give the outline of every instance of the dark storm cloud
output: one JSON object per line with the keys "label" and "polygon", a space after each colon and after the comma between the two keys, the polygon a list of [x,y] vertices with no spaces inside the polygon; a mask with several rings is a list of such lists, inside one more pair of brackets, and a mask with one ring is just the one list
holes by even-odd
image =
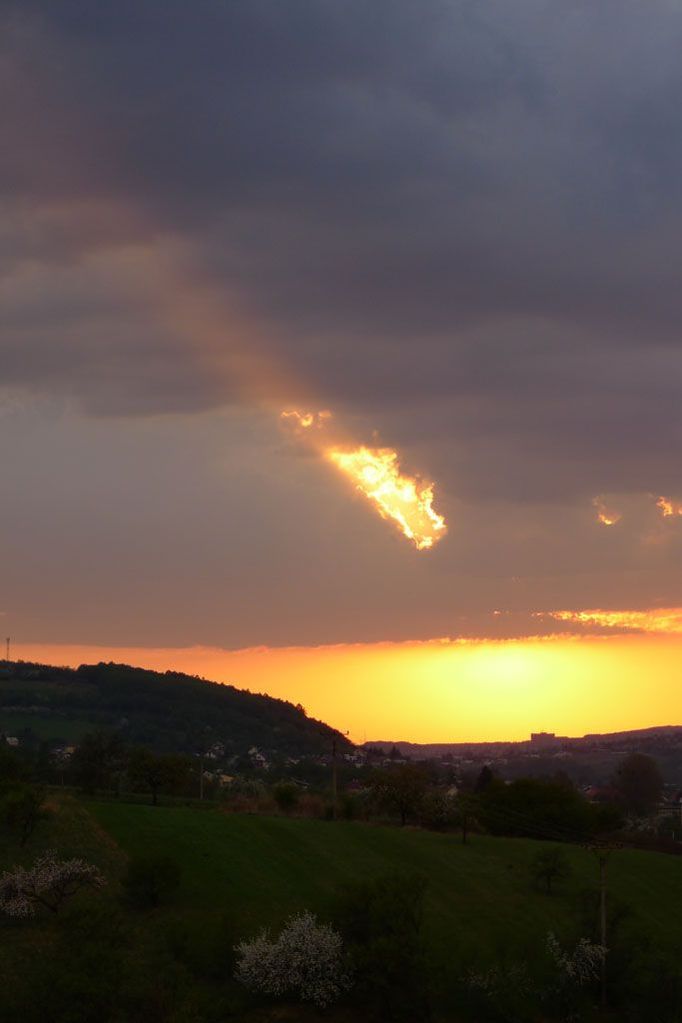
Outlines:
{"label": "dark storm cloud", "polygon": [[514,499],[582,499],[597,490],[646,489],[673,480],[682,432],[677,398],[682,359],[677,332],[682,310],[682,134],[680,126],[682,12],[671,2],[457,2],[233,0],[229,2],[32,2],[6,6],[0,74],[7,103],[0,181],[4,205],[14,213],[0,241],[0,265],[11,293],[29,265],[60,266],[65,259],[98,278],[89,293],[62,293],[54,280],[43,300],[17,304],[3,330],[3,360],[7,381],[77,395],[92,411],[139,412],[209,407],[232,397],[231,382],[209,372],[215,350],[201,354],[201,338],[189,344],[118,284],[107,290],[107,267],[123,246],[146,245],[151,259],[179,238],[192,254],[194,274],[239,301],[264,331],[274,360],[308,381],[323,403],[332,403],[428,452],[427,462],[463,497],[498,493]]}

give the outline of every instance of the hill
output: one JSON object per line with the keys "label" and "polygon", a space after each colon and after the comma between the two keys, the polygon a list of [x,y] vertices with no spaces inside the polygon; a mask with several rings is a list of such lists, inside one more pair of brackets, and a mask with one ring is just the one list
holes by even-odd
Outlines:
{"label": "hill", "polygon": [[241,755],[254,745],[263,751],[295,756],[327,752],[335,739],[340,749],[352,747],[347,739],[325,724],[307,716],[304,709],[282,700],[175,672],[160,673],[113,663],[80,666],[74,669],[35,664],[5,662],[0,669],[0,732],[20,737],[26,742],[43,740],[53,744],[76,742],[83,733],[97,729],[116,730],[131,744],[141,744],[160,752],[195,753],[216,744],[224,747],[225,755]]}
{"label": "hill", "polygon": [[465,757],[494,758],[503,756],[551,751],[582,752],[616,748],[621,751],[642,750],[655,752],[661,748],[682,747],[682,725],[664,725],[610,733],[591,733],[578,737],[559,736],[552,733],[541,733],[526,740],[506,740],[477,742],[421,743],[398,740],[375,740],[364,742],[364,748],[389,751],[394,747],[405,757],[416,759],[438,758],[450,756],[457,758]]}

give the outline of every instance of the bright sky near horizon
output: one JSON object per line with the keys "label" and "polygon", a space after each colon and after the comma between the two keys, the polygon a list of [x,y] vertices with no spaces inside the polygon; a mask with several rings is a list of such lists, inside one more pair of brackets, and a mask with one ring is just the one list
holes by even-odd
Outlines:
{"label": "bright sky near horizon", "polygon": [[89,4],[74,0],[5,0],[0,13],[3,149],[0,165],[0,625],[21,657],[123,660],[189,670],[287,697],[361,738],[517,738],[534,728],[578,732],[678,722],[682,591],[682,286],[681,7],[665,1],[563,5],[557,0],[422,1],[212,0]]}
{"label": "bright sky near horizon", "polygon": [[682,689],[678,672],[682,657],[682,638],[639,636],[578,638],[556,637],[518,641],[473,641],[333,646],[314,648],[257,648],[231,652],[213,648],[165,649],[106,649],[94,647],[27,646],[15,652],[24,659],[69,665],[114,660],[159,670],[178,670],[303,704],[309,714],[348,732],[355,743],[373,739],[424,742],[480,741],[527,738],[531,731],[549,731],[570,735],[621,730],[679,722],[682,717]]}

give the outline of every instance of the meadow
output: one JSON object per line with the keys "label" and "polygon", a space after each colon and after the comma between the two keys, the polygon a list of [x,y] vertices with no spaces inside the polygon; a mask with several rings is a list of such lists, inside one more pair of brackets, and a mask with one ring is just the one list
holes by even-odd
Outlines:
{"label": "meadow", "polygon": [[[393,874],[417,873],[428,879],[425,930],[433,951],[448,949],[447,954],[488,957],[507,945],[520,949],[538,943],[550,929],[569,938],[577,937],[575,907],[583,890],[597,887],[598,869],[594,855],[587,849],[563,845],[573,873],[551,896],[531,885],[530,862],[545,842],[474,834],[464,846],[458,835],[359,823],[219,813],[185,808],[91,802],[87,807],[97,822],[127,855],[157,852],[173,856],[182,866],[183,878],[174,905],[214,912],[219,906],[230,913],[238,930],[246,935],[263,926],[276,927],[290,914],[305,908],[325,914],[339,884]],[[632,850],[619,850],[609,863],[609,891],[632,908],[634,917],[657,941],[676,947],[682,942],[682,863],[678,858]]]}

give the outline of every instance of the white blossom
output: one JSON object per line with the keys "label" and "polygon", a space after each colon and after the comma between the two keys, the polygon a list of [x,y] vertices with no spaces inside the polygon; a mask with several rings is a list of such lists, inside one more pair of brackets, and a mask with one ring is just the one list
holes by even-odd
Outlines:
{"label": "white blossom", "polygon": [[97,868],[81,859],[57,860],[55,851],[47,851],[34,862],[28,869],[18,866],[0,876],[0,910],[8,916],[20,918],[33,916],[38,905],[57,913],[62,902],[86,886],[98,888],[107,883]]}
{"label": "white blossom", "polygon": [[272,941],[266,930],[250,941],[241,942],[236,948],[238,962],[235,974],[236,979],[252,990],[274,996],[293,994],[322,1008],[334,1003],[352,984],[344,961],[341,936],[329,925],[319,923],[309,911],[289,919],[278,937]]}
{"label": "white blossom", "polygon": [[600,967],[606,955],[607,949],[600,945],[592,942],[585,938],[580,939],[572,952],[564,951],[553,933],[549,932],[547,936],[546,947],[564,979],[569,982],[581,986],[598,978]]}

